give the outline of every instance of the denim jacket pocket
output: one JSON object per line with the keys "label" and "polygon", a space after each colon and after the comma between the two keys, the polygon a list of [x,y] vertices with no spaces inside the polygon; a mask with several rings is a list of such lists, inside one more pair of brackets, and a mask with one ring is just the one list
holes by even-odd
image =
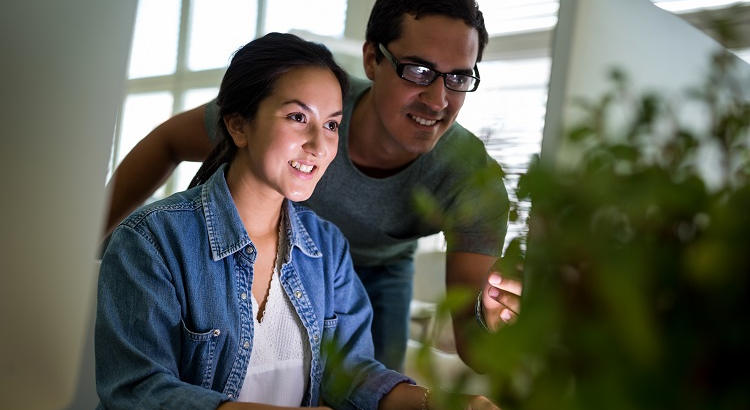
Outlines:
{"label": "denim jacket pocket", "polygon": [[331,318],[324,318],[322,336],[320,345],[321,353],[320,361],[321,359],[320,371],[324,372],[327,360],[330,354],[336,355],[338,351],[338,347],[334,345],[334,337],[338,322],[338,317],[335,313]]}
{"label": "denim jacket pocket", "polygon": [[215,359],[215,352],[218,340],[221,334],[220,329],[214,329],[204,332],[195,332],[189,329],[184,321],[181,320],[182,346],[180,369],[180,379],[205,388],[210,389],[212,384],[216,366]]}
{"label": "denim jacket pocket", "polygon": [[334,313],[333,317],[324,319],[323,328],[322,342],[325,343],[329,341],[333,336],[335,332],[338,322],[338,316]]}

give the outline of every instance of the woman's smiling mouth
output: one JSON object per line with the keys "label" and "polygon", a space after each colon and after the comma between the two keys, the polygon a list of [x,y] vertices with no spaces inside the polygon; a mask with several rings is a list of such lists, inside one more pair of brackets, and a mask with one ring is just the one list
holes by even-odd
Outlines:
{"label": "woman's smiling mouth", "polygon": [[311,173],[316,166],[315,165],[311,165],[303,164],[295,160],[293,160],[288,163],[292,166],[292,167],[302,172],[307,174]]}

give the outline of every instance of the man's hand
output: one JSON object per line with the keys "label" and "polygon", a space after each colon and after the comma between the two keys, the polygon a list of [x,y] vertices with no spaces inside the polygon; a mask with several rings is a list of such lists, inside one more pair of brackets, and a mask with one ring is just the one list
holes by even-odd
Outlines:
{"label": "man's hand", "polygon": [[520,281],[504,277],[497,272],[492,272],[489,276],[487,283],[482,293],[482,311],[485,322],[491,331],[497,331],[502,325],[515,321],[520,311],[522,288],[522,284]]}
{"label": "man's hand", "polygon": [[489,400],[489,399],[483,396],[471,396],[464,410],[500,410],[500,408]]}

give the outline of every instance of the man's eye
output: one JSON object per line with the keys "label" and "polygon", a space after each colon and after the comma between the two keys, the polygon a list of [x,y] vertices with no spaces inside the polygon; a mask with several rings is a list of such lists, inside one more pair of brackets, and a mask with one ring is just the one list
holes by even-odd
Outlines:
{"label": "man's eye", "polygon": [[306,118],[304,114],[300,113],[292,113],[287,116],[287,118],[297,122],[306,122]]}
{"label": "man's eye", "polygon": [[413,78],[428,79],[432,77],[432,70],[426,67],[422,66],[413,65],[409,65],[407,68],[407,75]]}
{"label": "man's eye", "polygon": [[468,82],[468,77],[463,75],[449,75],[448,78],[449,82],[454,85],[463,85]]}
{"label": "man's eye", "polygon": [[339,127],[339,126],[338,122],[334,121],[329,121],[325,123],[324,127],[329,130],[332,131],[337,131]]}

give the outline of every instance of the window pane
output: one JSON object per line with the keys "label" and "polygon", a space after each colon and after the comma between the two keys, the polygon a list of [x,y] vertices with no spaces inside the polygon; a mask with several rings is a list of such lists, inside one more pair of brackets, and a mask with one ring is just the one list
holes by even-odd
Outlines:
{"label": "window pane", "polygon": [[180,111],[185,111],[197,107],[206,103],[210,101],[216,97],[219,89],[216,87],[211,87],[209,88],[192,89],[185,92],[183,99],[183,104]]}
{"label": "window pane", "polygon": [[129,78],[136,78],[169,74],[175,71],[176,63],[180,10],[180,0],[139,0],[138,5],[134,34],[130,58]]}
{"label": "window pane", "polygon": [[[505,183],[511,200],[515,201],[515,189],[520,175],[526,171],[531,156],[540,152],[550,67],[550,58],[537,58],[517,60],[484,62],[478,64],[482,79],[479,88],[476,92],[468,94],[464,105],[458,117],[459,122],[483,140],[489,154],[501,164],[506,174]],[[506,244],[526,229],[525,224],[511,223],[508,228]],[[529,204],[523,202],[521,212],[522,219],[527,215]],[[486,107],[494,107],[490,111]]]}
{"label": "window pane", "polygon": [[[181,109],[183,111],[197,107],[210,101],[215,98],[218,92],[218,88],[213,87],[209,88],[192,89],[185,92]],[[185,190],[188,186],[193,177],[200,167],[201,162],[192,162],[182,161],[175,170],[172,177],[175,178],[174,190],[177,192]]]}
{"label": "window pane", "polygon": [[304,30],[320,35],[335,37],[343,36],[346,17],[347,0],[320,0],[316,1],[302,0],[274,0],[267,3],[265,26],[265,32],[288,32],[293,29]]}
{"label": "window pane", "polygon": [[172,112],[173,99],[171,93],[167,92],[159,92],[155,93],[131,94],[126,97],[123,113],[121,130],[117,148],[116,165],[120,162],[135,145],[153,129],[162,122],[169,118]]}
{"label": "window pane", "polygon": [[195,175],[202,164],[201,162],[193,162],[184,161],[179,164],[172,178],[176,178],[174,188],[174,192],[178,192],[183,191],[187,189],[194,175]]}
{"label": "window pane", "polygon": [[486,27],[490,36],[495,35],[537,30],[552,28],[557,23],[558,0],[479,0],[478,4],[483,13]]}
{"label": "window pane", "polygon": [[189,70],[202,70],[228,66],[232,53],[255,37],[257,14],[257,2],[249,0],[224,0],[220,1],[208,0],[193,0],[190,21],[188,64]]}

